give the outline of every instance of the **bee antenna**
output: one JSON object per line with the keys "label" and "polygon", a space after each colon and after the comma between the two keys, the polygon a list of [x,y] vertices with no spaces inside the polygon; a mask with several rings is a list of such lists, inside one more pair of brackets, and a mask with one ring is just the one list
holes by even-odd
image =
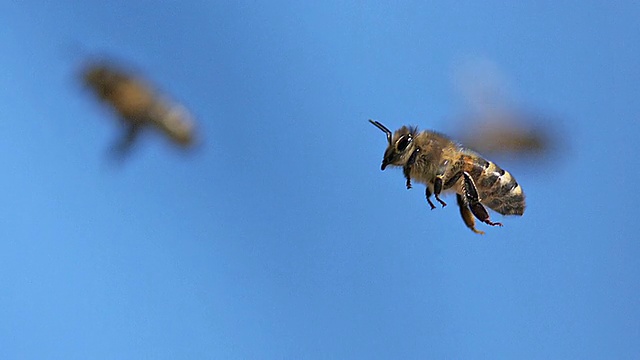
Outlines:
{"label": "bee antenna", "polygon": [[384,132],[385,132],[387,139],[388,143],[391,144],[392,140],[392,134],[390,130],[380,123],[380,122],[369,119],[370,124],[371,123]]}

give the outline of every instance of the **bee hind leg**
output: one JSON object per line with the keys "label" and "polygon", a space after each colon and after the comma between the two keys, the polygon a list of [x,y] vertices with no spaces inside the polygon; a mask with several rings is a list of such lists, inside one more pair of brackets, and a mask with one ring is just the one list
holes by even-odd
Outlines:
{"label": "bee hind leg", "polygon": [[472,231],[477,234],[481,234],[481,235],[485,234],[484,232],[476,229],[475,226],[475,220],[473,215],[464,199],[460,194],[456,194],[457,200],[457,204],[459,205],[461,217],[468,228]]}
{"label": "bee hind leg", "polygon": [[464,196],[470,210],[477,219],[489,225],[494,226],[503,226],[500,222],[492,222],[487,211],[481,203],[479,197],[476,186],[471,177],[467,172],[463,172],[464,182],[463,191],[464,189]]}

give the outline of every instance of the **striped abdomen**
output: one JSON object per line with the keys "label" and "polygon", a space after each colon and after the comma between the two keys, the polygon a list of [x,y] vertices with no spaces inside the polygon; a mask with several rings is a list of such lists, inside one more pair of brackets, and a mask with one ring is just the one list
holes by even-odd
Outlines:
{"label": "striped abdomen", "polygon": [[491,161],[483,160],[474,164],[467,170],[474,180],[480,196],[481,203],[487,206],[497,212],[504,215],[523,215],[525,208],[525,197],[521,187],[510,173],[504,170]]}

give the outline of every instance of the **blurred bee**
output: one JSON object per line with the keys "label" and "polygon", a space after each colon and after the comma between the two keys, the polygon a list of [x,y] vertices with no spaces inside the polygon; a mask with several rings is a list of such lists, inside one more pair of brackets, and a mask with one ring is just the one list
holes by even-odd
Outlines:
{"label": "blurred bee", "polygon": [[557,153],[557,139],[552,135],[559,130],[557,121],[552,121],[513,104],[509,99],[509,88],[507,79],[498,65],[489,59],[478,59],[460,67],[455,77],[456,83],[467,105],[467,113],[456,126],[458,130],[456,137],[461,140],[465,145],[486,155],[493,157],[529,160],[544,160],[549,158],[552,152]]}
{"label": "blurred bee", "polygon": [[378,121],[368,120],[387,135],[388,146],[384,154],[381,170],[389,166],[403,167],[407,190],[412,187],[411,180],[415,180],[426,185],[426,199],[432,210],[436,207],[431,200],[432,194],[443,207],[447,204],[439,197],[443,191],[455,191],[463,222],[475,233],[484,234],[484,232],[476,229],[474,217],[490,226],[503,226],[498,222],[492,222],[488,213],[483,204],[503,215],[523,215],[525,208],[525,197],[521,187],[511,175],[497,165],[484,159],[478,154],[455,143],[444,135],[430,131],[418,132],[418,128],[404,126],[393,133]]}
{"label": "blurred bee", "polygon": [[506,118],[497,116],[489,120],[479,119],[464,127],[466,131],[460,135],[465,145],[472,149],[477,150],[485,154],[490,154],[501,156],[525,158],[542,157],[548,154],[552,147],[552,140],[550,134],[543,127],[535,127],[521,118],[515,116]]}
{"label": "blurred bee", "polygon": [[186,148],[194,142],[194,128],[192,119],[184,107],[169,101],[161,97],[144,81],[115,67],[105,63],[94,63],[86,67],[82,74],[83,81],[95,94],[101,101],[107,104],[116,111],[126,128],[126,133],[122,141],[117,145],[115,150],[121,154],[129,150],[144,127],[154,127],[164,133],[175,143]]}

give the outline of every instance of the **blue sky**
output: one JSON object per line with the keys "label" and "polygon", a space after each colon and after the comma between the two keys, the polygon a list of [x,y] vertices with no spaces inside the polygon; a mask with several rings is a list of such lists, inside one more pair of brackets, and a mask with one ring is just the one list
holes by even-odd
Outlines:
{"label": "blue sky", "polygon": [[[29,359],[236,358],[636,358],[640,352],[640,249],[636,221],[640,111],[640,5],[632,2],[457,2],[321,2],[112,2],[0,5],[0,162],[3,166],[0,218],[0,357]],[[527,210],[523,218],[492,216],[506,225],[479,237],[465,228],[454,205],[428,212],[421,185],[407,192],[401,170],[379,171],[386,140],[366,119],[373,118],[394,129],[409,123],[454,134],[468,104],[455,81],[460,69],[477,61],[491,61],[509,82],[509,103],[554,119],[550,129],[564,144],[547,162],[515,161],[499,164],[513,173],[527,194]],[[196,114],[203,143],[192,153],[179,152],[157,134],[147,134],[125,164],[109,163],[106,151],[119,133],[115,120],[78,84],[78,69],[88,56],[106,55],[130,65]]]}

